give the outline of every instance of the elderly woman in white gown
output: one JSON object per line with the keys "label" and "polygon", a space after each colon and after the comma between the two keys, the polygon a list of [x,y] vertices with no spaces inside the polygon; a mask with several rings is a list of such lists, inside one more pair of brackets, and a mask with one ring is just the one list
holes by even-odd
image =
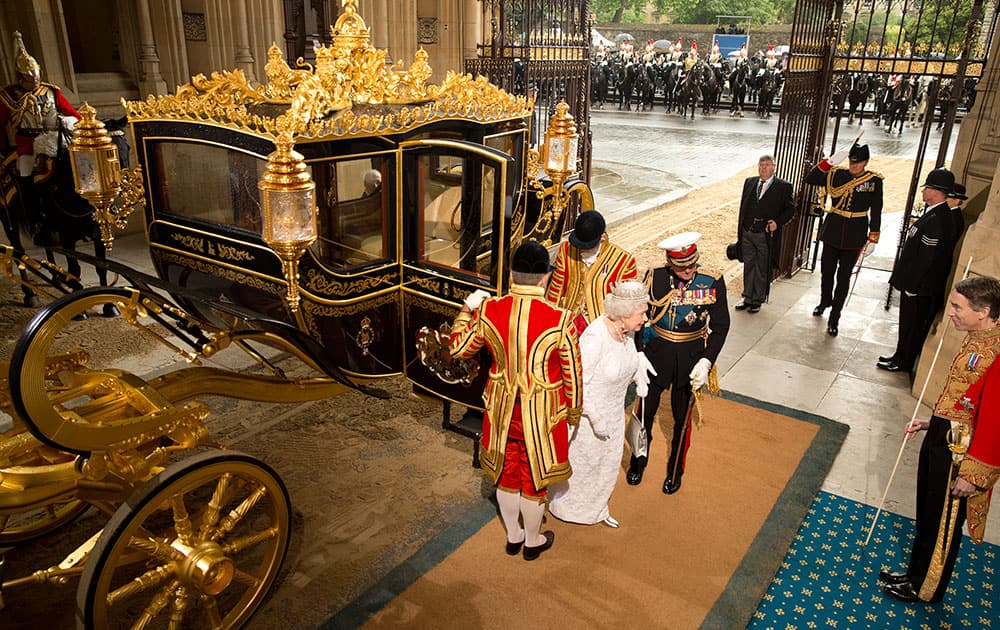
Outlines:
{"label": "elderly woman in white gown", "polygon": [[645,323],[649,289],[642,282],[628,280],[617,283],[605,299],[605,313],[593,321],[580,336],[584,398],[582,418],[570,438],[569,459],[573,472],[567,481],[552,485],[548,511],[561,520],[583,524],[603,523],[616,529],[620,524],[609,512],[608,503],[618,477],[624,445],[625,423],[624,403],[628,387],[635,380],[640,397],[644,395],[648,380],[647,369],[652,369],[645,357],[636,350],[633,336]]}

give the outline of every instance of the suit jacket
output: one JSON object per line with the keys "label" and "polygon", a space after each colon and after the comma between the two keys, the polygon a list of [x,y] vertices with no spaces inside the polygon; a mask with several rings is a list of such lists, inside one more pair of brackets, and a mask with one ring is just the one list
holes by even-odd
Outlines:
{"label": "suit jacket", "polygon": [[893,288],[918,295],[942,298],[951,271],[954,249],[957,239],[954,233],[955,223],[953,212],[944,201],[926,210],[908,230],[901,254],[890,278],[890,283]]}
{"label": "suit jacket", "polygon": [[550,303],[578,314],[583,314],[588,324],[603,314],[603,305],[606,294],[610,292],[613,284],[622,280],[637,278],[636,259],[628,252],[608,241],[602,244],[595,263],[588,269],[580,256],[580,250],[565,240],[561,245],[556,256],[555,267],[545,297]]}
{"label": "suit jacket", "polygon": [[485,346],[493,359],[483,397],[485,405],[480,463],[495,484],[502,472],[507,440],[515,405],[518,401],[530,471],[537,489],[568,478],[572,474],[568,458],[568,424],[578,424],[582,406],[582,369],[577,335],[573,324],[574,314],[552,306],[544,300],[542,288],[513,284],[508,295],[487,300],[473,313],[460,312],[453,323],[450,352],[456,358],[472,358]]}
{"label": "suit jacket", "polygon": [[[760,218],[764,220],[774,220],[779,227],[773,236],[775,242],[780,244],[782,227],[792,220],[795,212],[795,203],[793,197],[793,188],[792,184],[775,176],[770,185],[758,200],[757,193],[758,184],[761,180],[759,176],[752,176],[745,180],[742,193],[737,228],[737,242],[739,242],[741,229],[750,229],[753,217]],[[771,249],[771,266],[777,266],[780,256],[780,246]]]}

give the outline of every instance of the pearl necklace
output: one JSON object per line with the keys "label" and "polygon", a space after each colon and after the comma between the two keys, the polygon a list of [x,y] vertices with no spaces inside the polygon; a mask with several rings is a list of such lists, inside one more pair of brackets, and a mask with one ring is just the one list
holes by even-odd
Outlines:
{"label": "pearl necklace", "polygon": [[612,337],[618,342],[623,343],[627,340],[624,323],[619,322],[615,322],[609,319],[608,318],[609,329],[612,333]]}

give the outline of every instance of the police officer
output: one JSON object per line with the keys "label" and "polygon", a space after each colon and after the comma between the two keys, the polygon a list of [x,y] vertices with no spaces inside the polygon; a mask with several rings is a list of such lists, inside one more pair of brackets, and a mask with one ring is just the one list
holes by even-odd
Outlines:
{"label": "police officer", "polygon": [[[872,253],[879,238],[883,201],[883,176],[879,173],[867,170],[870,153],[867,145],[858,145],[856,141],[850,148],[842,150],[823,160],[812,169],[805,179],[806,183],[824,187],[833,202],[820,230],[820,239],[823,243],[821,263],[821,300],[813,311],[813,316],[820,317],[827,308],[831,308],[827,329],[828,335],[837,336],[841,311],[848,295],[853,267],[861,256]],[[837,167],[846,157],[850,161],[847,168]]]}
{"label": "police officer", "polygon": [[[727,336],[730,320],[727,303],[725,282],[720,272],[702,269],[697,264],[699,253],[696,244],[701,235],[696,232],[686,232],[664,239],[658,246],[666,252],[667,265],[653,269],[646,279],[650,287],[649,323],[643,330],[644,352],[656,371],[649,384],[643,412],[643,421],[651,448],[651,431],[663,391],[670,388],[670,406],[674,424],[663,493],[672,494],[680,490],[691,428],[694,392],[706,384]],[[632,455],[626,478],[630,485],[640,484],[648,458]]]}

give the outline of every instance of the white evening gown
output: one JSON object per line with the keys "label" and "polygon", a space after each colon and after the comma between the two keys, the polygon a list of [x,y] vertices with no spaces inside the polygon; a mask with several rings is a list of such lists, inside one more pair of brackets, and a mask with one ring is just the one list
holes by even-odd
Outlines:
{"label": "white evening gown", "polygon": [[[605,317],[601,316],[589,325],[580,338],[583,379],[583,412],[580,422],[570,435],[569,454],[572,474],[568,481],[552,484],[548,510],[560,520],[584,524],[595,524],[609,517],[608,503],[618,477],[624,446],[625,419],[624,404],[627,387],[634,379],[639,368],[639,357],[630,333],[623,342],[615,340],[605,323]],[[603,440],[595,435],[593,426],[603,423],[609,437]]]}

